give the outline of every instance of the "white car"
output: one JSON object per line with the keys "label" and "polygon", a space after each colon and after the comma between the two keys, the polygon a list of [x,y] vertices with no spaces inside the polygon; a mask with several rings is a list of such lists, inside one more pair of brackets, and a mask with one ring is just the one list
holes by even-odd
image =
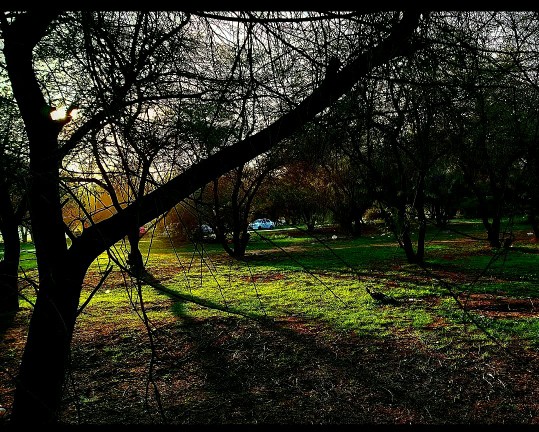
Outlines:
{"label": "white car", "polygon": [[193,238],[197,241],[211,241],[216,240],[216,235],[214,231],[210,226],[206,224],[203,224],[199,226],[193,231]]}
{"label": "white car", "polygon": [[249,224],[249,228],[254,230],[265,229],[271,229],[275,228],[275,223],[269,219],[265,218],[260,218],[262,219],[257,219],[251,223]]}

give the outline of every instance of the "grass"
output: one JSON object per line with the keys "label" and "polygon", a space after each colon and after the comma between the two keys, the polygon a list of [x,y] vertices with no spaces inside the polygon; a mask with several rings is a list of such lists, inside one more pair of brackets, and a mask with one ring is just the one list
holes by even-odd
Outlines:
{"label": "grass", "polygon": [[[539,260],[539,244],[530,242],[526,226],[514,226],[517,239],[505,255],[487,246],[480,222],[455,220],[447,230],[429,228],[425,268],[407,263],[404,254],[392,237],[377,229],[367,230],[362,238],[352,238],[319,229],[312,237],[300,229],[264,231],[252,235],[244,261],[232,260],[218,244],[171,244],[165,238],[141,239],[141,248],[148,272],[155,278],[152,284],[137,284],[104,254],[90,266],[80,301],[85,302],[108,265],[115,267],[99,291],[93,296],[78,319],[73,345],[74,375],[81,389],[75,393],[81,413],[68,404],[65,414],[70,421],[139,422],[142,416],[155,411],[146,386],[150,371],[160,389],[169,417],[179,423],[232,422],[369,423],[504,422],[539,421],[539,411],[533,391],[536,373],[518,370],[512,360],[500,355],[500,345],[526,356],[539,350],[539,324],[533,303],[539,307],[539,290],[536,279]],[[3,342],[0,359],[14,365],[20,353],[30,307],[22,301],[23,311],[18,317],[21,329],[18,338],[9,329]],[[390,306],[373,300],[365,287],[393,296],[399,304]],[[35,258],[29,244],[24,269],[30,275],[35,275]],[[120,242],[111,252],[124,263],[128,248]],[[14,387],[0,389],[6,407]],[[468,306],[466,312],[459,308],[452,294]],[[34,290],[25,286],[24,294],[34,301]],[[150,334],[155,342],[155,358],[148,343]]]}
{"label": "grass", "polygon": [[[171,292],[221,308],[217,310],[188,302],[174,302],[170,311],[182,318],[199,319],[226,314],[225,310],[256,317],[276,318],[291,316],[325,323],[343,331],[352,331],[362,336],[378,337],[404,333],[417,335],[422,332],[436,332],[442,323],[446,328],[455,327],[467,321],[445,287],[415,266],[407,264],[403,253],[391,237],[377,233],[354,239],[338,237],[335,241],[323,233],[311,237],[300,231],[274,231],[256,232],[249,244],[245,261],[232,261],[217,244],[171,246],[164,241],[154,239],[147,263],[148,270],[158,278],[163,266],[172,268],[161,281]],[[480,241],[467,241],[461,233],[476,237],[484,235],[477,220],[454,225],[455,230],[431,230],[426,254],[428,264],[471,278],[471,282],[459,282],[445,278],[456,292],[527,297],[539,297],[536,281],[539,257],[536,246],[528,244],[522,249],[511,250],[503,257]],[[483,319],[482,323],[505,340],[522,336],[523,341],[533,345],[537,327],[535,320],[524,318]],[[392,296],[401,302],[398,306],[381,305],[372,299],[365,290],[365,285]],[[158,300],[154,288],[144,287],[144,300],[147,306]],[[106,302],[113,304],[113,299],[96,296],[94,307]],[[141,241],[141,250],[146,255],[149,242]],[[481,317],[482,312],[470,311],[475,316]]]}
{"label": "grass", "polygon": [[[325,323],[343,331],[351,331],[363,336],[377,337],[406,333],[437,332],[437,328],[457,326],[466,321],[447,288],[457,293],[484,295],[502,295],[518,298],[539,298],[539,291],[536,281],[539,276],[539,247],[522,239],[503,256],[478,239],[485,236],[478,220],[455,221],[445,230],[431,228],[427,235],[426,256],[427,268],[437,269],[430,274],[406,262],[403,252],[392,238],[382,231],[372,231],[360,238],[347,238],[339,235],[335,240],[327,233],[320,232],[310,236],[300,229],[255,232],[248,246],[245,260],[239,261],[229,258],[218,244],[186,244],[172,245],[164,238],[142,239],[140,245],[148,270],[167,291],[162,293],[149,286],[143,286],[143,302],[154,320],[174,316],[186,319],[200,319],[229,313],[255,317],[276,319],[291,316]],[[89,322],[108,318],[124,325],[140,320],[140,300],[134,287],[123,284],[119,273],[115,276],[95,295],[80,318]],[[538,329],[534,318],[485,318],[483,312],[473,310],[468,312],[483,319],[483,324],[505,339],[519,337],[527,344],[534,345]],[[96,274],[111,264],[104,253],[92,265],[81,302],[96,283]],[[366,293],[365,285],[390,295],[400,301],[398,306],[381,305]],[[26,272],[35,267],[35,252],[31,245],[23,245],[21,265]],[[467,281],[444,276],[442,282],[432,275],[441,270],[455,276],[467,277]],[[120,261],[125,260],[127,247],[119,243],[114,252]],[[171,307],[150,309],[166,299]],[[27,295],[32,299],[35,293],[28,291]],[[528,229],[524,226],[515,226],[523,231]],[[176,295],[183,296],[179,302]]]}
{"label": "grass", "polygon": [[[21,246],[20,267],[25,271],[35,269],[36,266],[35,247],[32,243],[22,243]],[[2,246],[2,257],[3,255],[3,244]]]}

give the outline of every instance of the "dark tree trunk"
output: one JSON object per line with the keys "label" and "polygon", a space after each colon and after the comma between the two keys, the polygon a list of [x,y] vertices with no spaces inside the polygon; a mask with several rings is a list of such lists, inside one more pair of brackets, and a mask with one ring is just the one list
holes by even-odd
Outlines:
{"label": "dark tree trunk", "polygon": [[419,227],[418,228],[418,237],[417,241],[416,262],[417,264],[421,264],[424,262],[425,248],[425,241],[427,224],[424,205],[425,205],[424,200],[425,197],[424,192],[424,177],[425,176],[421,175],[417,188],[415,202],[415,209],[416,209]]}
{"label": "dark tree trunk", "polygon": [[[500,214],[501,202],[503,201],[497,195],[494,189],[493,194],[494,198],[492,204],[492,208],[483,194],[474,187],[469,179],[467,183],[472,184],[472,188],[478,200],[478,212],[484,227],[487,233],[487,239],[491,247],[497,248],[501,247],[500,234],[501,221]],[[491,190],[495,188],[492,185]],[[492,213],[493,217],[489,217]]]}
{"label": "dark tree trunk", "polygon": [[136,276],[140,276],[144,270],[144,264],[142,255],[139,248],[140,235],[138,227],[130,232],[127,237],[129,242],[130,250],[128,257],[128,267]]}
{"label": "dark tree trunk", "polygon": [[402,248],[404,249],[407,260],[407,262],[411,264],[415,264],[417,259],[412,239],[411,238],[409,227],[405,227],[400,234],[401,244]]}
{"label": "dark tree trunk", "polygon": [[7,188],[6,184],[0,178],[0,232],[3,238],[4,254],[3,258],[0,262],[0,313],[11,312],[15,312],[19,310],[18,293],[18,271],[20,256],[20,242],[18,234],[18,225],[17,220]]}
{"label": "dark tree trunk", "polygon": [[[25,422],[52,423],[56,421],[60,404],[65,373],[68,363],[70,345],[83,278],[89,264],[82,266],[68,255],[60,201],[58,167],[50,149],[56,145],[56,129],[42,126],[39,145],[31,146],[31,178],[29,199],[39,276],[39,289],[18,377],[12,418],[14,422]],[[36,131],[28,126],[30,136]]]}
{"label": "dark tree trunk", "polygon": [[33,312],[28,335],[17,380],[12,417],[13,423],[55,423],[58,418],[63,392],[63,387],[69,361],[70,347],[85,268],[66,259],[65,265],[60,267],[48,277],[40,278],[40,290]]}
{"label": "dark tree trunk", "polygon": [[32,49],[46,32],[56,13],[42,11],[23,15],[8,26],[3,23],[4,51],[6,64],[14,95],[24,121],[30,149],[30,176],[28,202],[35,244],[39,278],[39,288],[18,376],[11,420],[16,423],[51,423],[56,421],[62,395],[62,388],[69,355],[69,350],[83,277],[86,268],[81,268],[68,259],[59,188],[59,160],[56,152],[58,148],[57,137],[64,123],[53,121],[49,115],[51,108],[45,101],[32,67]]}
{"label": "dark tree trunk", "polygon": [[243,185],[242,176],[244,172],[244,167],[243,165],[238,169],[231,196],[232,236],[232,248],[229,244],[225,234],[225,225],[220,215],[219,207],[218,179],[214,180],[214,210],[216,214],[217,236],[225,251],[232,257],[239,260],[244,259],[247,246],[251,236],[247,229],[248,225],[248,218],[253,200],[262,182],[269,172],[268,168],[264,169],[257,177],[251,186],[244,192],[244,196],[240,198],[240,194]]}
{"label": "dark tree trunk", "polygon": [[246,250],[250,237],[250,235],[247,230],[239,228],[233,228],[232,237],[232,248],[230,245],[226,237],[220,229],[219,229],[217,234],[217,238],[223,247],[227,254],[236,259],[242,260],[245,256]]}
{"label": "dark tree trunk", "polygon": [[414,243],[411,237],[410,232],[408,228],[402,233],[402,246],[405,252],[406,257],[408,263],[413,264],[422,264],[424,261],[424,248],[425,230],[420,226],[418,234],[417,247],[417,251],[414,250]]}
{"label": "dark tree trunk", "polygon": [[362,219],[362,215],[363,214],[358,211],[354,212],[353,219],[353,228],[352,232],[355,237],[360,237],[362,234],[363,223]]}
{"label": "dark tree trunk", "polygon": [[234,247],[234,257],[237,259],[243,259],[245,256],[247,246],[250,238],[250,234],[246,230],[242,230],[238,234],[234,233],[233,239]]}
{"label": "dark tree trunk", "polygon": [[[56,421],[61,398],[70,345],[82,282],[86,268],[79,269],[77,264],[68,260],[58,187],[59,183],[57,168],[51,158],[42,154],[32,159],[31,169],[32,179],[30,190],[30,211],[35,242],[39,276],[39,289],[17,382],[17,387],[12,418],[14,422],[28,422],[51,423]],[[42,137],[42,148],[49,148],[46,141],[52,137]],[[38,153],[42,150],[34,148],[30,150]]]}
{"label": "dark tree trunk", "polygon": [[414,242],[412,238],[410,224],[407,219],[407,216],[404,203],[398,209],[398,226],[401,227],[397,230],[396,226],[392,227],[399,241],[400,245],[404,250],[408,264],[422,264],[424,261],[424,250],[426,230],[426,224],[425,217],[418,216],[419,224],[417,246],[417,250],[414,249]]}
{"label": "dark tree trunk", "polygon": [[28,243],[28,239],[29,231],[27,227],[20,225],[22,226],[19,226],[21,241],[23,244]]}
{"label": "dark tree trunk", "polygon": [[436,228],[446,228],[448,224],[449,220],[449,212],[441,202],[437,201],[431,205],[431,212],[433,216]]}
{"label": "dark tree trunk", "polygon": [[501,221],[499,216],[495,216],[492,218],[492,222],[490,222],[488,217],[482,211],[482,216],[481,218],[484,226],[487,232],[487,239],[491,247],[497,248],[501,247],[500,234]]}
{"label": "dark tree trunk", "polygon": [[499,216],[495,216],[490,224],[487,221],[486,225],[484,219],[483,221],[487,230],[487,236],[489,243],[492,247],[498,248],[501,246],[500,235],[501,221]]}

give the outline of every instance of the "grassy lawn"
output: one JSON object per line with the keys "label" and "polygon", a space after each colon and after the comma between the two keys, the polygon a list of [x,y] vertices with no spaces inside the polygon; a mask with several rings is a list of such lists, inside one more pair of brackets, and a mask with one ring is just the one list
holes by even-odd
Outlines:
{"label": "grassy lawn", "polygon": [[[352,331],[363,336],[382,336],[392,334],[430,332],[447,332],[448,328],[475,320],[503,341],[516,337],[533,346],[539,343],[537,319],[529,314],[504,313],[503,306],[499,301],[499,314],[493,314],[496,304],[461,309],[453,297],[485,296],[521,300],[517,309],[535,311],[534,299],[539,297],[539,246],[531,242],[524,224],[513,226],[517,239],[511,248],[503,253],[488,247],[480,221],[453,221],[447,229],[430,228],[427,239],[425,268],[407,264],[404,254],[391,235],[380,229],[368,231],[364,236],[355,239],[321,232],[310,235],[302,229],[265,230],[253,233],[243,261],[234,260],[224,253],[219,244],[174,244],[168,239],[143,237],[139,246],[146,259],[146,268],[160,286],[142,285],[145,308],[168,297],[172,303],[170,309],[160,309],[159,313],[186,318],[202,318],[230,313],[260,318],[299,317],[328,324],[337,329]],[[131,291],[129,277],[114,270],[101,289],[91,300],[80,320],[102,315],[94,312],[103,307],[116,317],[114,310],[127,300],[139,304],[141,300]],[[87,280],[88,286],[81,299],[82,304],[107,264],[119,268],[104,254],[92,265]],[[30,274],[35,267],[35,250],[31,244],[24,244],[20,266]],[[384,305],[374,300],[366,291],[365,286],[398,299],[398,305]],[[125,262],[127,247],[120,242],[112,252],[119,262]],[[29,287],[24,293],[31,301],[35,295]],[[181,296],[181,301],[175,301],[175,294]],[[138,319],[137,315],[130,314],[130,319]],[[529,308],[521,306],[528,300]],[[477,337],[489,338],[478,332]],[[511,312],[510,304],[504,311]]]}
{"label": "grassy lawn", "polygon": [[[440,365],[437,373],[468,374],[461,369],[470,367],[470,357],[485,363],[497,352],[520,350],[535,355],[539,346],[539,245],[533,242],[524,223],[513,227],[516,238],[512,246],[503,252],[489,247],[481,224],[476,221],[453,221],[446,230],[430,228],[427,236],[426,263],[422,266],[408,264],[402,251],[393,238],[378,227],[368,229],[362,237],[352,239],[325,229],[309,235],[302,229],[260,231],[252,235],[244,261],[233,260],[216,244],[172,244],[168,239],[143,237],[140,245],[152,283],[138,285],[118,268],[117,262],[125,262],[127,247],[119,242],[111,253],[114,259],[104,254],[94,262],[87,276],[80,303],[85,302],[107,267],[112,265],[113,269],[100,290],[92,297],[79,318],[74,343],[82,364],[90,360],[108,365],[95,380],[99,381],[114,367],[123,368],[132,362],[144,369],[152,352],[143,336],[150,328],[156,335],[174,332],[175,343],[194,332],[212,342],[211,349],[227,353],[241,363],[227,368],[226,379],[247,380],[229,372],[248,367],[254,354],[264,356],[267,348],[283,338],[283,333],[271,333],[264,342],[261,338],[277,325],[307,337],[316,334],[338,351],[335,339],[349,348],[347,356],[357,356],[357,346],[366,344],[364,354],[380,356],[390,343],[400,347],[390,358],[378,358],[379,363],[401,367],[402,357],[419,355],[426,375],[435,358]],[[296,338],[272,347],[271,374],[291,374],[291,364],[302,369],[321,349],[296,347]],[[23,267],[29,276],[36,272],[32,245],[24,245]],[[382,304],[367,293],[367,287],[397,299],[397,304]],[[465,404],[454,411],[457,421],[467,421],[471,408]],[[443,419],[444,402],[440,401],[428,411],[436,419]],[[524,408],[509,403],[510,418],[520,418]],[[210,403],[210,396],[205,393],[187,404]],[[35,296],[33,289],[28,285],[22,292],[31,302]],[[95,402],[89,395],[77,399],[88,405]],[[171,380],[174,375],[169,364],[163,374]],[[480,397],[484,396],[479,380],[474,385]],[[183,348],[174,358],[182,358],[189,349]],[[15,357],[19,351],[10,345],[10,355]],[[424,413],[413,418],[429,422]],[[242,421],[249,422],[247,413],[242,411]],[[253,396],[242,395],[243,404]],[[31,309],[21,300],[23,311]],[[491,410],[488,415],[505,416]],[[350,421],[356,418],[351,407]],[[421,393],[427,402],[433,398]],[[212,355],[210,362],[220,362]],[[327,419],[334,415],[324,411]],[[438,417],[431,413],[440,409]],[[363,419],[375,419],[364,414]]]}
{"label": "grassy lawn", "polygon": [[[144,305],[150,310],[153,303],[168,297],[172,303],[169,309],[160,308],[158,314],[172,314],[178,317],[196,319],[229,313],[261,318],[299,317],[314,322],[323,322],[339,330],[353,331],[362,336],[412,334],[419,337],[422,332],[443,334],[475,319],[502,342],[517,337],[534,346],[539,342],[536,318],[527,314],[514,314],[499,301],[498,314],[491,313],[496,309],[495,299],[510,298],[528,301],[532,314],[534,310],[533,300],[539,296],[539,247],[526,237],[526,226],[516,226],[517,239],[509,250],[502,254],[487,245],[481,223],[474,221],[452,223],[446,231],[432,228],[427,235],[426,264],[424,268],[409,264],[392,236],[382,231],[372,231],[360,238],[352,239],[325,233],[316,233],[312,236],[301,230],[273,230],[253,233],[244,261],[231,260],[218,244],[174,244],[163,238],[143,238],[140,245],[149,272],[165,291],[161,292],[147,285],[142,287]],[[126,301],[129,291],[116,274],[92,299],[81,319],[93,316],[92,312],[104,305],[114,313],[116,305]],[[466,299],[478,295],[490,303],[463,311],[452,296]],[[366,292],[365,286],[392,296],[400,302],[397,306],[380,304]],[[88,289],[95,285],[96,273],[111,263],[104,253],[94,264],[88,280]],[[128,250],[119,244],[114,252],[118,260],[124,262]],[[478,331],[475,337],[489,341],[487,336]],[[131,300],[138,304],[140,300],[133,294]],[[174,294],[182,296],[182,301],[175,301]]]}

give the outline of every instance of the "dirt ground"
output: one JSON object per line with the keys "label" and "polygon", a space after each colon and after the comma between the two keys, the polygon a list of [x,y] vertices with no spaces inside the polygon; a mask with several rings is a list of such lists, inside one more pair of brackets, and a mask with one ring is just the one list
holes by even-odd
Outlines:
{"label": "dirt ground", "polygon": [[[465,333],[455,334],[450,346],[430,347],[423,341],[403,335],[375,340],[335,331],[293,317],[272,323],[263,323],[232,317],[223,317],[185,322],[156,322],[154,336],[155,351],[153,357],[145,330],[126,333],[105,325],[77,331],[73,345],[72,361],[61,419],[64,424],[111,424],[197,425],[221,424],[383,424],[388,425],[419,424],[539,424],[539,381],[537,355],[515,344],[507,352],[495,346],[474,345]],[[10,408],[13,394],[12,378],[17,366],[14,356],[2,355],[4,376],[0,390],[0,405]],[[4,335],[2,350],[22,350],[24,316],[17,316],[15,324]],[[2,421],[8,425],[9,408]]]}

